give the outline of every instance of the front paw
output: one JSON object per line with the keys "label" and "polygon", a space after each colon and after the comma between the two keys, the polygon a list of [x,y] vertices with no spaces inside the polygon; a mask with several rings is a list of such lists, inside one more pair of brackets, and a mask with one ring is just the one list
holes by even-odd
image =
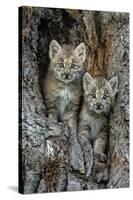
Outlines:
{"label": "front paw", "polygon": [[107,157],[104,153],[98,154],[100,153],[95,153],[94,158],[96,160],[99,162],[106,162],[107,161]]}
{"label": "front paw", "polygon": [[94,176],[94,180],[96,183],[105,182],[106,183],[108,181],[109,177],[109,172],[107,166],[102,166],[99,168],[101,168],[99,172],[95,172]]}
{"label": "front paw", "polygon": [[[103,156],[99,156],[98,154],[98,158],[96,159],[95,160],[93,166],[92,174],[93,176],[94,182],[99,183],[106,183],[108,180],[109,176],[109,172],[107,162],[103,162],[104,159],[105,161],[105,157]],[[102,162],[98,160],[96,160],[98,159],[102,159]]]}
{"label": "front paw", "polygon": [[49,113],[48,116],[48,118],[49,120],[54,122],[54,123],[58,121],[57,117],[52,114],[53,113]]}

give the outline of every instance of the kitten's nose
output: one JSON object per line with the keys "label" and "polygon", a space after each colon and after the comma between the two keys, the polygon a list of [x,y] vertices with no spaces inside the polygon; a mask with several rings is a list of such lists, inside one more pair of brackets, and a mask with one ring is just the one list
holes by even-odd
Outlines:
{"label": "kitten's nose", "polygon": [[68,78],[69,74],[70,73],[65,73],[66,80]]}
{"label": "kitten's nose", "polygon": [[101,103],[97,103],[96,106],[97,104],[97,109],[100,109],[101,107]]}

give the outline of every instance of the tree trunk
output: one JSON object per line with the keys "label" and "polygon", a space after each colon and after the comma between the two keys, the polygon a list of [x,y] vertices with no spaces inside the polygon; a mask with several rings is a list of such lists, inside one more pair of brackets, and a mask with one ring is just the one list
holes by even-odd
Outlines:
{"label": "tree trunk", "polygon": [[[43,8],[29,7],[23,7],[19,9],[19,28],[20,32],[19,37],[20,52],[19,73],[19,80],[20,78],[19,89],[20,94],[19,99],[20,106],[19,125],[19,191],[22,193],[34,193],[60,191],[72,191],[103,188],[116,188],[129,186],[129,13],[123,13],[91,11]],[[113,111],[110,116],[108,151],[108,162],[94,165],[93,154],[91,145],[88,146],[87,152],[82,152],[78,140],[77,136],[72,133],[67,124],[53,122],[45,117],[46,110],[43,100],[41,87],[42,81],[47,71],[49,62],[49,58],[48,54],[49,44],[52,39],[56,39],[61,44],[66,43],[70,43],[76,46],[81,42],[85,43],[87,49],[86,70],[94,77],[100,75],[110,78],[115,75],[119,78],[119,91],[116,99],[116,103]],[[79,169],[84,165],[83,158],[83,153],[87,154],[86,164],[89,176],[81,173]]]}

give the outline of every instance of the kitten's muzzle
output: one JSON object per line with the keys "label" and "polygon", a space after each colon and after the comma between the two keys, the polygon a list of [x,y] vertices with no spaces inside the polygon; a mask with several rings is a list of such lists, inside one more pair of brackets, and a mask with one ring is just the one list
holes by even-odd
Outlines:
{"label": "kitten's muzzle", "polygon": [[96,105],[96,109],[99,110],[101,110],[103,107],[101,103],[97,103]]}
{"label": "kitten's muzzle", "polygon": [[63,74],[62,77],[62,81],[66,83],[68,83],[72,82],[72,78],[71,80],[70,74]]}
{"label": "kitten's muzzle", "polygon": [[70,74],[69,73],[65,73],[65,78],[68,79]]}
{"label": "kitten's muzzle", "polygon": [[70,73],[63,73],[62,76],[63,79],[66,80],[64,79],[69,80],[69,77]]}

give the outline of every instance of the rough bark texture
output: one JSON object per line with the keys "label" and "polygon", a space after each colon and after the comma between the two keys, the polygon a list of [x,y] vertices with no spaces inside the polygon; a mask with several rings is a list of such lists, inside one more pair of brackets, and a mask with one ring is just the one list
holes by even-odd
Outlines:
{"label": "rough bark texture", "polygon": [[[24,7],[20,9],[20,39],[21,48],[20,51],[20,80],[20,125],[19,141],[20,171],[20,192],[25,193],[33,193],[59,191],[73,191],[91,189],[129,187],[129,17],[128,13],[97,12],[76,10]],[[79,173],[79,169],[83,165],[83,161],[77,136],[72,133],[66,124],[52,122],[45,117],[45,107],[41,92],[41,82],[47,71],[49,60],[48,54],[49,44],[52,39],[56,39],[60,44],[67,43],[71,43],[75,46],[84,41],[87,49],[86,69],[93,76],[101,75],[110,78],[115,74],[119,80],[119,92],[116,99],[116,103],[113,111],[110,116],[109,140],[108,147],[108,163],[98,163],[94,161],[91,145],[88,144],[88,148],[84,150],[87,156],[86,163],[88,177],[84,174]]]}

